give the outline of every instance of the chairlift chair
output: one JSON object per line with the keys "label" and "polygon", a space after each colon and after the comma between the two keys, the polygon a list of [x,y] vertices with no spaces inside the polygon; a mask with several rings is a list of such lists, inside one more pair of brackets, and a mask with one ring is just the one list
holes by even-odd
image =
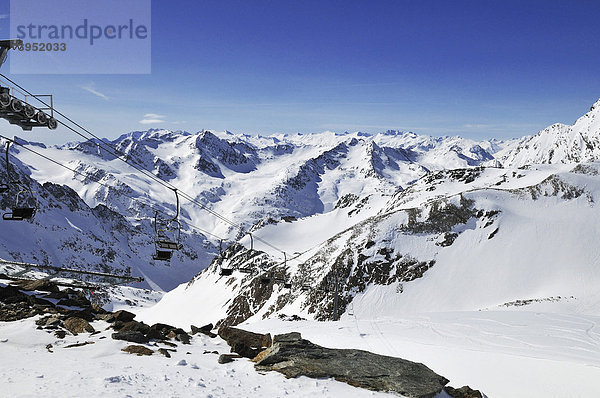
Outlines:
{"label": "chairlift chair", "polygon": [[155,253],[152,257],[154,260],[169,261],[172,257],[173,252],[182,248],[180,243],[181,225],[178,220],[179,214],[179,197],[176,189],[171,189],[174,191],[176,198],[176,207],[177,211],[175,217],[171,219],[161,220],[158,216],[158,211],[155,212],[155,218],[154,223],[156,235],[155,244]]}
{"label": "chairlift chair", "polygon": [[[18,181],[10,182],[16,185],[20,188],[17,194],[14,206],[10,210],[2,215],[3,220],[8,220],[19,221],[32,219],[36,212],[36,201],[30,187],[23,184]],[[6,168],[9,182],[10,180],[10,173],[9,152],[10,142],[8,142],[6,148]],[[9,190],[9,186],[6,184],[1,184],[0,190],[6,188],[6,190],[0,192],[5,192]]]}
{"label": "chairlift chair", "polygon": [[[223,267],[221,263],[219,274],[221,276],[231,276],[233,273],[233,268],[231,267]],[[221,258],[221,262],[224,260],[223,254],[222,243],[222,239],[220,240],[219,251],[219,257]]]}
{"label": "chairlift chair", "polygon": [[290,282],[286,282],[285,278],[279,277],[274,277],[273,280],[274,282],[282,284],[284,288],[288,289],[292,287],[292,283]]}

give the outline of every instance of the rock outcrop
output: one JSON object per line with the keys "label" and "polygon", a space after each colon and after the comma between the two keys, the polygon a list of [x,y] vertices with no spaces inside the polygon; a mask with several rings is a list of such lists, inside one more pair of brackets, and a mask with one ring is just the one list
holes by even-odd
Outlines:
{"label": "rock outcrop", "polygon": [[273,345],[260,355],[255,366],[256,370],[264,371],[275,370],[290,378],[302,376],[318,378],[333,378],[351,385],[376,391],[390,391],[409,397],[421,398],[432,397],[442,391],[448,382],[446,378],[437,374],[423,364],[413,362],[398,358],[380,355],[361,350],[349,349],[333,349],[322,347],[302,338],[300,333],[294,332],[282,335],[276,335],[273,340]]}

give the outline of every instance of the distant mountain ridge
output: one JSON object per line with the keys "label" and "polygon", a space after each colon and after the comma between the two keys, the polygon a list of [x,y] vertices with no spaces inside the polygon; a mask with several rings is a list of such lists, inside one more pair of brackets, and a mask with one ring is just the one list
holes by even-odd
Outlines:
{"label": "distant mountain ridge", "polygon": [[[249,246],[248,231],[258,231],[286,220],[297,220],[343,213],[324,240],[392,206],[390,200],[400,195],[405,203],[425,179],[431,179],[426,188],[438,197],[450,194],[436,189],[436,175],[442,181],[452,176],[452,170],[472,169],[487,166],[521,167],[532,164],[582,162],[600,158],[600,126],[598,122],[599,102],[572,126],[553,125],[532,137],[508,141],[488,140],[476,141],[459,137],[432,137],[390,130],[379,134],[325,132],[317,134],[282,134],[270,136],[235,134],[228,132],[201,131],[196,133],[155,129],[127,133],[113,140],[103,140],[123,153],[126,158],[179,188],[207,207],[231,220],[236,226],[221,221],[197,206],[182,200],[181,216],[184,250],[176,255],[171,264],[149,260],[153,249],[152,206],[173,215],[175,206],[173,193],[106,152],[96,140],[50,147],[22,140],[18,142],[93,178],[76,175],[17,146],[12,147],[11,154],[24,179],[41,191],[41,186],[48,183],[67,188],[81,199],[81,205],[92,210],[104,205],[108,219],[92,221],[102,227],[90,241],[101,240],[109,246],[115,232],[111,226],[116,222],[125,222],[125,246],[106,257],[105,252],[78,262],[109,264],[112,270],[145,276],[152,287],[170,289],[207,267],[218,251],[218,240],[213,235]],[[0,258],[74,264],[74,248],[66,244],[67,237],[56,237],[59,249],[47,250],[44,239],[24,244],[16,250],[9,235],[25,233],[44,234],[41,229],[66,228],[72,241],[81,232],[61,220],[72,219],[66,194],[59,197],[60,206],[51,206],[43,200],[38,219],[31,224],[14,224],[0,236]],[[466,178],[477,187],[489,187],[489,182],[471,171]],[[2,200],[3,208],[7,210],[13,197],[5,196]],[[420,195],[413,197],[415,206],[423,206]],[[98,180],[107,186],[99,185],[92,180]],[[5,164],[0,170],[5,176]]]}

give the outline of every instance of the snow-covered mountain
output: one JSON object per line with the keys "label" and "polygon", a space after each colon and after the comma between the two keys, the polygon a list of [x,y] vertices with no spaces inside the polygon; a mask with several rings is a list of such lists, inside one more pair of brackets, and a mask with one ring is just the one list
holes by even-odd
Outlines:
{"label": "snow-covered mountain", "polygon": [[[157,208],[166,214],[175,214],[175,199],[173,192],[106,152],[104,144],[93,140],[54,147],[18,140],[25,148],[13,144],[10,157],[22,174],[21,179],[34,187],[34,192],[49,195],[38,184],[69,191],[57,200],[61,206],[54,207],[42,200],[39,204],[40,210],[32,223],[14,223],[2,230],[5,236],[0,241],[0,258],[127,272],[146,277],[148,287],[170,290],[207,266],[216,253],[219,242],[213,235],[232,241],[237,240],[252,228],[285,219],[290,220],[324,213],[370,195],[390,196],[424,175],[431,169],[478,164],[492,157],[482,146],[493,147],[487,143],[478,143],[456,137],[445,139],[418,136],[412,133],[389,132],[373,136],[358,133],[301,135],[267,137],[238,135],[204,131],[194,134],[161,130],[129,133],[107,143],[139,167],[149,170],[157,177],[176,186],[199,202],[231,220],[234,225],[221,221],[198,206],[182,200],[183,249],[168,265],[150,259],[153,248],[152,219]],[[106,222],[93,216],[80,220],[81,214],[103,208],[108,215]],[[34,234],[39,239],[14,246],[13,236]],[[105,242],[106,250],[69,246],[86,245],[87,238],[94,242]],[[15,199],[16,191],[3,196],[3,208],[7,209]],[[65,197],[77,197],[79,208],[67,208]],[[43,159],[38,153],[56,160],[71,170]],[[47,230],[65,231],[49,238]],[[85,258],[74,253],[88,251]],[[110,223],[122,225],[117,231]]]}
{"label": "snow-covered mountain", "polygon": [[505,166],[518,167],[532,164],[589,162],[600,159],[600,99],[590,107],[590,111],[577,120],[572,126],[559,123],[554,124],[538,132],[535,136],[522,138],[516,145],[510,146],[499,152],[496,156]]}
{"label": "snow-covered mountain", "polygon": [[[596,208],[600,195],[599,125],[595,122],[598,103],[572,126],[549,127],[533,137],[503,142],[493,140],[477,142],[456,137],[430,137],[394,131],[371,135],[361,133],[258,136],[202,131],[196,134],[156,130],[129,133],[107,143],[124,153],[123,157],[180,189],[203,206],[181,199],[182,247],[169,263],[151,260],[155,235],[152,221],[156,210],[170,216],[176,212],[174,192],[116,158],[94,140],[51,147],[19,140],[10,149],[11,176],[2,161],[0,183],[18,180],[33,193],[21,192],[18,200],[35,201],[38,211],[32,221],[0,221],[0,258],[146,277],[145,288],[171,290],[151,308],[136,308],[137,319],[150,323],[165,322],[188,329],[191,324],[243,325],[246,329],[273,333],[299,331],[329,347],[353,347],[430,363],[461,384],[473,382],[498,396],[589,396],[597,387],[598,333],[595,329],[600,316],[598,227],[600,216]],[[240,381],[229,383],[235,371],[248,375],[248,365],[238,362],[228,374],[210,381],[212,392],[239,391]],[[159,294],[147,295],[130,288],[112,303],[131,306],[129,298],[147,296],[138,303],[154,301]],[[5,213],[14,205],[19,190],[13,184],[0,198]],[[21,333],[22,323],[2,329],[11,341],[30,340]],[[198,354],[213,346],[200,341],[196,351],[180,350],[178,360],[190,352]],[[333,319],[336,295],[341,322],[313,322]],[[92,364],[85,373],[92,381],[98,372]],[[40,339],[38,357],[49,358]],[[55,160],[69,169],[48,161],[32,151]],[[131,380],[150,380],[136,372]],[[112,363],[130,365],[115,355]],[[230,220],[225,223],[206,208]],[[168,378],[150,367],[155,377]],[[226,239],[219,254],[219,237]],[[99,351],[85,351],[96,359]],[[188,381],[197,374],[185,373]],[[549,381],[547,374],[560,375]]]}
{"label": "snow-covered mountain", "polygon": [[[373,135],[357,132],[258,136],[205,131],[194,133],[154,130],[131,132],[112,141],[75,143],[52,147],[21,141],[11,148],[11,161],[39,197],[40,209],[33,222],[4,223],[0,245],[0,258],[74,266],[144,276],[148,287],[170,290],[208,266],[218,253],[219,237],[226,241],[224,246],[241,255],[259,258],[244,252],[252,246],[248,233],[272,243],[287,255],[281,272],[298,284],[320,285],[335,261],[355,264],[385,264],[401,274],[377,278],[366,268],[349,287],[343,306],[350,303],[362,286],[410,282],[438,263],[445,252],[452,252],[465,231],[470,231],[473,223],[494,223],[506,213],[504,199],[494,206],[483,206],[479,195],[535,188],[548,178],[557,178],[558,193],[563,187],[561,174],[574,168],[561,169],[560,164],[596,160],[600,139],[600,126],[595,123],[598,103],[571,127],[551,127],[519,141],[476,141],[455,137],[427,137],[408,132],[389,131]],[[227,223],[200,207],[182,198],[181,212],[183,249],[168,263],[151,260],[154,235],[152,221],[156,208],[166,214],[175,214],[174,192],[116,158],[102,147],[107,144],[119,150],[128,160],[178,188],[200,204],[232,221]],[[461,216],[444,227],[412,230],[413,226],[456,210]],[[383,222],[404,226],[395,233],[356,240],[367,232],[377,230]],[[265,251],[265,261],[275,264],[284,260],[282,252],[266,247],[255,239],[253,249]],[[10,192],[2,197],[3,209],[7,209],[17,193]],[[60,162],[77,173],[45,160],[27,148]],[[558,168],[531,167],[521,171],[524,165],[558,163]],[[318,317],[330,317],[324,307],[310,310]],[[242,289],[226,295],[225,301],[243,294]],[[222,255],[205,275],[214,274]],[[349,278],[355,268],[342,270]],[[308,301],[319,302],[320,292]],[[232,266],[244,266],[239,258]],[[488,213],[495,214],[493,219],[484,219]],[[344,247],[342,256],[335,247]],[[533,201],[533,207],[545,202]],[[574,189],[585,189],[575,183]],[[306,272],[314,277],[306,280]]]}
{"label": "snow-covered mountain", "polygon": [[[259,244],[256,248],[263,251],[249,251],[242,246],[233,246],[207,269],[190,282],[169,293],[144,315],[151,320],[165,317],[174,323],[221,321],[229,325],[270,316],[296,315],[317,320],[332,319],[336,279],[338,279],[340,313],[350,312],[360,317],[385,316],[436,311],[471,311],[505,308],[528,298],[537,306],[550,305],[554,310],[600,314],[600,299],[594,291],[600,280],[596,262],[600,253],[594,249],[600,215],[596,212],[595,203],[600,194],[600,164],[594,163],[584,167],[579,165],[541,166],[526,170],[490,168],[459,169],[428,174],[409,188],[387,199],[384,205],[357,202],[346,208],[289,223],[283,222],[266,226],[255,233],[285,250],[298,252],[284,264],[280,253]],[[209,303],[201,312],[191,307],[198,302]],[[233,269],[232,276],[220,276],[221,268]],[[239,269],[253,269],[255,274],[241,273]],[[180,308],[181,312],[173,313],[169,308]],[[285,288],[284,282],[291,282],[291,288]]]}

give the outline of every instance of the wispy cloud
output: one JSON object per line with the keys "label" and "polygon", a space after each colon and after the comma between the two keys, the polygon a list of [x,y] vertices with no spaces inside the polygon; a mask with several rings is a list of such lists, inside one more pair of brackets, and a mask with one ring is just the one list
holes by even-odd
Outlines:
{"label": "wispy cloud", "polygon": [[106,95],[96,90],[93,83],[89,83],[91,84],[79,86],[81,87],[80,88],[90,93],[103,99],[108,101],[110,98]]}
{"label": "wispy cloud", "polygon": [[150,113],[146,113],[148,114],[145,114],[143,119],[139,121],[139,123],[144,124],[151,124],[164,123],[167,116],[158,114]]}
{"label": "wispy cloud", "polygon": [[495,125],[489,124],[485,124],[467,123],[469,124],[464,124],[463,123],[462,128],[467,129],[483,129],[487,128],[487,129],[496,127]]}

